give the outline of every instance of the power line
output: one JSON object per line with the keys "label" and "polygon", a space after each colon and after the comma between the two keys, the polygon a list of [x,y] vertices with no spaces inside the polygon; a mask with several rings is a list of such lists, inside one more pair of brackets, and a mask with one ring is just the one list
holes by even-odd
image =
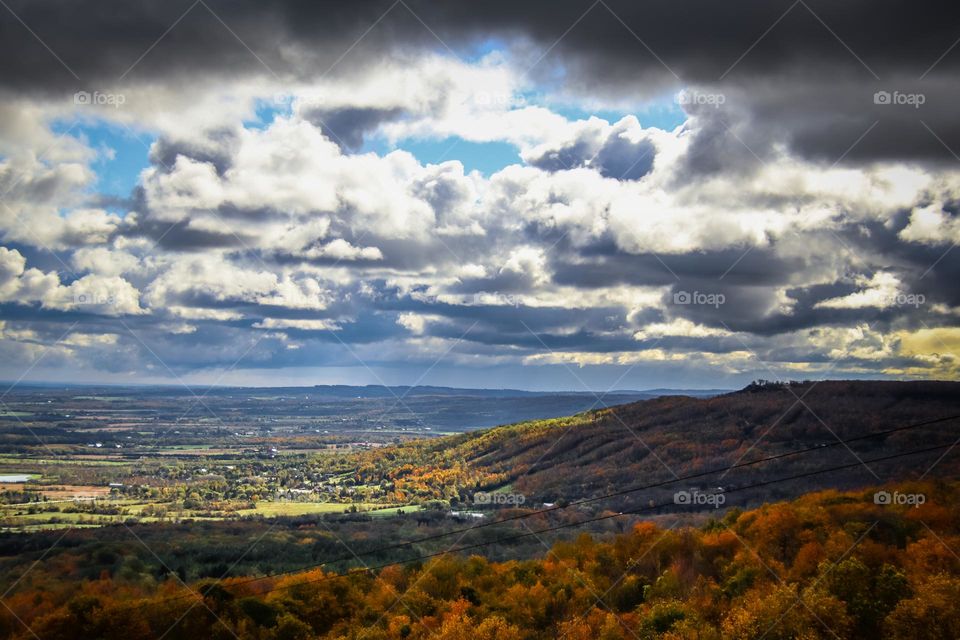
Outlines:
{"label": "power line", "polygon": [[[486,547],[563,529],[664,508],[676,504],[671,502],[657,504],[617,513],[602,515],[572,523],[556,525],[491,541],[482,542],[415,557],[410,559],[391,562],[363,568],[356,568],[344,573],[329,574],[313,579],[289,585],[268,588],[257,595],[294,588],[307,584],[313,584],[346,577],[357,574],[377,571],[393,566],[400,566],[450,554]],[[880,462],[952,448],[952,443],[909,451],[828,468],[761,482],[728,490],[724,494],[734,493],[860,466],[861,464]],[[198,596],[198,592],[161,601],[156,604],[164,604],[170,601]],[[280,577],[286,575],[293,575],[302,571],[281,572],[269,577]],[[230,586],[239,586],[253,581],[230,584]],[[267,579],[262,577],[257,580]]]}
{"label": "power line", "polygon": [[[959,414],[863,435],[848,439],[778,454],[736,464],[732,466],[713,469],[601,495],[543,509],[516,514],[494,521],[478,523],[469,527],[464,527],[385,546],[355,554],[327,560],[323,562],[305,566],[297,571],[308,570],[331,564],[398,549],[455,535],[549,513],[560,510],[593,503],[642,491],[668,486],[679,482],[693,480],[720,473],[821,450],[863,440],[870,439],[960,418]],[[290,570],[251,578],[246,582],[252,582],[290,573]]]}
{"label": "power line", "polygon": [[[231,587],[243,585],[311,570],[331,564],[358,559],[362,557],[399,549],[489,527],[626,495],[730,471],[825,449],[950,421],[960,418],[959,414],[902,426],[828,443],[768,456],[726,467],[721,467],[661,481],[534,511],[517,514],[501,519],[421,537],[300,567],[296,569],[271,573],[231,583]],[[368,569],[372,570],[429,558],[448,553],[452,553],[509,541],[559,529],[586,524],[624,515],[631,515],[652,509],[658,509],[670,503],[585,520],[506,538],[423,556],[417,559],[379,565]],[[803,477],[857,466],[867,462],[882,461],[905,455],[914,455],[928,450],[920,450],[885,458],[855,463],[845,466],[812,472],[796,477]],[[789,480],[794,478],[785,478],[729,490],[725,494]],[[198,594],[186,594],[170,598],[165,602],[191,598]],[[952,445],[943,445],[929,450],[938,450]]]}

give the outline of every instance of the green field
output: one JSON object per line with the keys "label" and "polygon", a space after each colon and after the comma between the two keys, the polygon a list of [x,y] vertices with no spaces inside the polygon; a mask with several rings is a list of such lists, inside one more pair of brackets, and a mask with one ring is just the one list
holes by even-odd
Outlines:
{"label": "green field", "polygon": [[262,501],[257,503],[256,508],[240,510],[236,512],[239,516],[262,515],[266,517],[287,516],[293,516],[323,513],[342,513],[355,506],[362,511],[377,509],[383,506],[373,503],[321,503],[299,502],[274,502]]}
{"label": "green field", "polygon": [[[135,499],[102,498],[96,502],[120,508],[123,512],[119,514],[103,514],[84,512],[70,512],[47,510],[69,501],[40,502],[29,505],[42,510],[32,513],[27,512],[28,505],[12,505],[0,506],[0,529],[12,531],[26,531],[77,526],[92,527],[135,520],[140,523],[179,520],[227,520],[236,518],[257,516],[267,518],[346,513],[354,507],[362,513],[377,517],[388,517],[397,515],[398,511],[413,512],[421,508],[416,505],[385,505],[376,503],[265,501],[258,501],[255,508],[227,512],[186,509],[172,509],[169,503]],[[144,510],[151,506],[171,508],[165,516],[144,515]]]}
{"label": "green field", "polygon": [[378,508],[365,513],[374,517],[380,517],[395,516],[401,511],[404,513],[414,513],[423,509],[422,505],[407,505],[403,506],[383,508]]}
{"label": "green field", "polygon": [[28,458],[0,457],[0,469],[8,465],[15,467],[36,466],[76,465],[83,466],[128,466],[134,463],[132,460],[108,460],[92,459],[88,460],[64,457],[59,459],[41,458]]}

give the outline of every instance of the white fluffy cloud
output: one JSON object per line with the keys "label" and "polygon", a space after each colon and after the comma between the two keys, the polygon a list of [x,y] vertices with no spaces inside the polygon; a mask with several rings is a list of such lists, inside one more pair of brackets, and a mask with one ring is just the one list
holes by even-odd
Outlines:
{"label": "white fluffy cloud", "polygon": [[[217,303],[245,304],[319,310],[325,309],[331,295],[316,278],[290,270],[278,272],[268,270],[262,265],[243,267],[235,264],[218,255],[204,255],[168,263],[157,277],[150,283],[145,292],[145,298],[151,307],[158,309],[211,306]],[[238,317],[230,313],[229,318]]]}
{"label": "white fluffy cloud", "polygon": [[[674,131],[645,126],[637,117],[570,119],[525,96],[527,79],[496,55],[471,63],[430,55],[383,65],[365,73],[281,89],[268,80],[198,88],[197,105],[186,105],[183,119],[172,116],[171,90],[148,88],[127,100],[128,109],[97,115],[154,135],[149,165],[123,215],[92,198],[96,151],[69,135],[58,141],[48,124],[67,107],[18,111],[19,127],[0,125],[0,185],[10,192],[0,210],[0,229],[9,248],[0,247],[0,302],[41,312],[138,317],[145,334],[195,345],[229,329],[232,344],[209,349],[228,363],[245,331],[270,344],[256,357],[274,366],[299,366],[329,352],[316,334],[333,330],[379,358],[442,354],[456,344],[462,362],[604,365],[689,362],[733,372],[752,359],[739,340],[797,372],[835,355],[850,359],[849,368],[913,370],[923,354],[901,353],[896,335],[960,305],[939,283],[927,286],[929,317],[896,301],[926,283],[917,277],[934,261],[921,251],[954,243],[960,236],[954,208],[960,188],[957,172],[900,162],[833,166],[802,160],[777,147],[753,170],[691,174],[688,161],[712,123],[694,112]],[[455,149],[443,162],[428,165],[406,150],[367,152],[360,143],[372,137],[402,147],[405,140],[441,140],[451,136],[470,142],[507,141],[517,148],[517,161],[488,176],[465,171]],[[724,306],[668,305],[677,290],[724,293]],[[279,112],[256,124],[255,105],[266,98]],[[7,328],[4,340],[23,341],[26,329]],[[883,328],[864,329],[882,311]],[[547,350],[530,333],[549,335]],[[941,375],[947,365],[938,359],[930,370]],[[42,142],[54,145],[44,158],[37,151]],[[659,342],[636,352],[640,341]]]}
{"label": "white fluffy cloud", "polygon": [[899,299],[904,298],[908,295],[903,289],[903,285],[894,273],[887,272],[877,272],[871,277],[859,276],[854,280],[861,289],[845,296],[820,301],[814,307],[819,308],[844,309],[858,309],[872,307],[883,309],[897,305]]}
{"label": "white fluffy cloud", "polygon": [[900,231],[899,235],[904,241],[936,245],[948,245],[960,242],[960,220],[955,216],[948,216],[944,210],[943,203],[938,202],[922,207],[917,207],[911,212],[909,224]]}
{"label": "white fluffy cloud", "polygon": [[139,291],[127,281],[117,276],[86,275],[65,286],[61,284],[59,277],[56,273],[45,273],[35,268],[26,268],[26,260],[18,251],[0,247],[0,302],[10,302],[22,305],[38,303],[42,308],[60,310],[81,310],[86,312],[111,316],[143,314],[145,310],[139,305]]}

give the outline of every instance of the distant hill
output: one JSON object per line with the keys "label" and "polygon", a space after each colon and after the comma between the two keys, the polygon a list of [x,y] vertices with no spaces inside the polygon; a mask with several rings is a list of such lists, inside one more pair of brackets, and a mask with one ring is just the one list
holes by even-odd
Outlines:
{"label": "distant hill", "polygon": [[[464,389],[438,386],[322,385],[307,387],[248,387],[57,385],[20,384],[9,394],[6,404],[22,402],[21,408],[28,411],[37,403],[51,402],[73,416],[110,415],[125,411],[139,411],[149,407],[159,419],[179,420],[184,417],[184,408],[192,407],[198,417],[207,418],[212,414],[225,421],[243,423],[252,417],[283,420],[296,431],[298,420],[311,421],[318,418],[326,421],[314,427],[339,433],[352,430],[359,440],[376,439],[378,427],[392,437],[409,429],[442,433],[460,432],[510,423],[551,418],[668,395],[714,395],[723,391],[660,389],[648,391],[618,390],[603,393],[564,391],[531,391],[511,389]],[[17,441],[4,440],[0,433],[0,448],[36,440],[25,428]],[[198,442],[209,445],[216,434],[197,435]],[[344,419],[331,422],[332,415]]]}
{"label": "distant hill", "polygon": [[[469,501],[475,491],[507,490],[523,494],[528,502],[572,500],[699,472],[806,447],[824,446],[822,451],[702,479],[692,485],[733,487],[833,466],[855,463],[850,470],[777,486],[775,490],[746,495],[747,501],[794,495],[824,487],[850,487],[920,476],[935,462],[940,452],[871,465],[855,464],[862,460],[960,439],[960,420],[859,442],[848,447],[837,441],[929,419],[960,414],[960,382],[827,381],[785,384],[752,385],[740,391],[710,398],[660,397],[565,418],[521,423],[436,440],[391,447],[367,454],[358,481],[394,483],[399,498],[434,496]],[[927,477],[954,476],[960,468],[960,446],[935,465]],[[687,485],[680,484],[659,491],[621,499],[620,509],[636,504],[637,499],[660,499]]]}
{"label": "distant hill", "polygon": [[374,385],[360,386],[338,385],[317,385],[311,388],[315,393],[335,397],[367,397],[422,396],[459,396],[496,398],[513,397],[580,396],[596,399],[619,398],[629,397],[636,399],[644,399],[667,395],[685,395],[703,397],[728,393],[729,390],[714,389],[702,390],[672,389],[634,390],[615,390],[604,392],[582,391],[534,391],[511,389],[477,389],[431,386],[392,386]]}
{"label": "distant hill", "polygon": [[505,388],[501,389],[464,388],[424,385],[334,385],[250,387],[190,385],[189,389],[181,385],[113,385],[72,383],[0,382],[4,386],[16,386],[21,393],[32,390],[51,391],[82,390],[86,395],[101,392],[105,395],[191,395],[191,393],[210,395],[244,395],[252,393],[301,396],[305,394],[328,398],[356,399],[361,398],[385,398],[427,396],[505,398],[526,397],[568,396],[596,398],[623,398],[644,399],[668,395],[682,395],[698,397],[706,397],[728,393],[731,389],[681,389],[661,388],[646,390],[621,389],[604,391],[561,390],[535,391]]}

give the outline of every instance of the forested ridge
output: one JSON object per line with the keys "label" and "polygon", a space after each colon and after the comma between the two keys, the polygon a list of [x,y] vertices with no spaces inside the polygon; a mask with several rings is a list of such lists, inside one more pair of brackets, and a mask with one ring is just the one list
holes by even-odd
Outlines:
{"label": "forested ridge", "polygon": [[[615,491],[639,482],[701,472],[805,447],[827,445],[817,456],[804,456],[775,465],[733,472],[724,478],[725,484],[742,485],[769,478],[771,473],[796,473],[901,451],[919,441],[929,445],[951,442],[960,436],[960,421],[941,424],[919,431],[859,442],[851,448],[838,446],[838,441],[917,422],[960,414],[960,383],[944,382],[825,381],[788,384],[758,383],[737,392],[706,399],[672,395],[557,419],[533,421],[439,439],[419,441],[366,452],[355,457],[357,482],[385,487],[392,499],[399,501],[433,498],[470,503],[475,491],[507,490],[525,495],[528,502],[572,500]],[[884,478],[911,476],[916,462],[908,460],[873,470],[858,467],[845,474],[799,485],[786,484],[775,488],[777,497],[790,497],[817,487],[855,487]],[[943,461],[940,473],[954,472],[958,467],[952,460]],[[627,509],[632,503],[625,501],[618,505]]]}
{"label": "forested ridge", "polygon": [[[313,463],[331,465],[355,483],[379,486],[393,501],[421,503],[390,518],[367,513],[211,522],[118,523],[99,529],[0,535],[0,573],[6,592],[0,610],[0,637],[22,639],[233,638],[258,640],[355,639],[569,639],[933,638],[960,638],[960,483],[957,479],[957,420],[926,422],[960,414],[960,384],[923,382],[822,382],[818,383],[761,383],[716,398],[665,397],[558,419],[528,422],[467,434],[399,444]],[[725,498],[717,509],[678,504],[673,493],[703,488]],[[525,496],[525,505],[476,504],[479,491]],[[737,463],[800,452],[746,467]],[[922,447],[927,453],[899,457]]]}
{"label": "forested ridge", "polygon": [[960,541],[959,484],[926,482],[886,488],[925,497],[920,506],[876,504],[873,489],[854,492],[825,491],[747,511],[734,509],[696,529],[667,521],[639,523],[628,532],[603,542],[584,535],[545,549],[540,559],[493,563],[481,557],[443,556],[426,561],[389,567],[377,572],[355,571],[343,577],[318,570],[252,582],[242,577],[202,581],[184,587],[174,576],[163,580],[139,579],[104,571],[99,577],[81,582],[44,583],[28,576],[8,596],[0,620],[3,637],[54,640],[70,638],[127,638],[358,639],[584,639],[669,638],[673,639],[828,638],[946,639],[960,637]]}

